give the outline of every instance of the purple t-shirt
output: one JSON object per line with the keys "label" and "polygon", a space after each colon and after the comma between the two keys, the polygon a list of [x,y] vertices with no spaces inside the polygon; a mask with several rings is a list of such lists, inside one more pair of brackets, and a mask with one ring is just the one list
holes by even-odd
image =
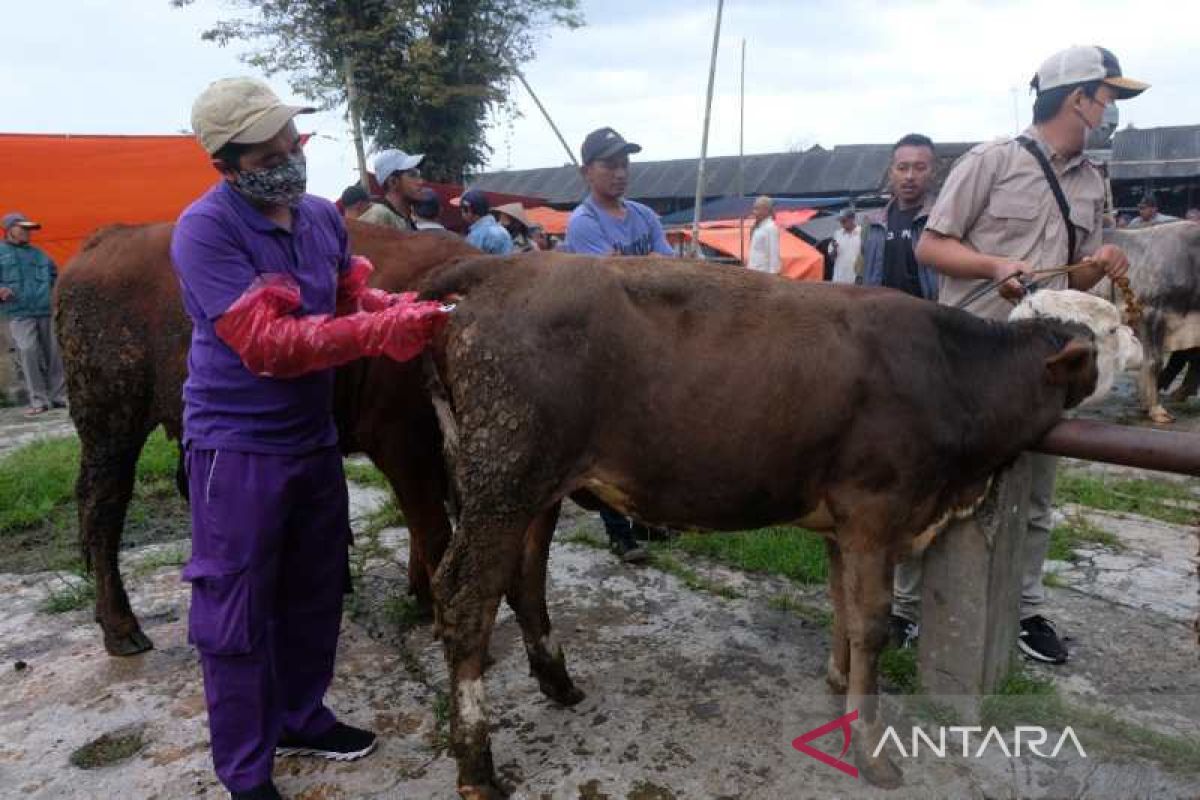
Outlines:
{"label": "purple t-shirt", "polygon": [[618,219],[597,206],[590,195],[576,207],[569,218],[563,250],[567,252],[606,255],[646,255],[653,252],[665,255],[676,255],[667,241],[657,214],[647,206],[630,200],[623,200],[626,212],[623,219]]}
{"label": "purple t-shirt", "polygon": [[334,204],[307,194],[293,211],[292,231],[279,226],[255,209],[223,180],[185,210],[178,221],[171,241],[171,258],[181,286],[185,308],[193,323],[184,393],[184,442],[198,448],[264,453],[300,454],[336,444],[337,437],[332,415],[333,369],[327,369],[288,379],[259,377],[246,368],[238,355],[217,336],[214,322],[264,273],[287,272],[301,288],[302,306],[297,315],[334,314],[338,273],[349,266],[348,235]]}

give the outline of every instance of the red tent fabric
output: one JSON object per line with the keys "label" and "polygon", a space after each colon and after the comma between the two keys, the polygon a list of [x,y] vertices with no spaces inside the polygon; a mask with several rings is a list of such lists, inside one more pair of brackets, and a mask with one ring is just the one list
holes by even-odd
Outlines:
{"label": "red tent fabric", "polygon": [[205,152],[191,135],[141,136],[0,134],[0,214],[18,210],[44,226],[34,234],[34,244],[44,249],[61,268],[97,228],[110,224],[173,221],[190,202],[201,194],[218,179]]}

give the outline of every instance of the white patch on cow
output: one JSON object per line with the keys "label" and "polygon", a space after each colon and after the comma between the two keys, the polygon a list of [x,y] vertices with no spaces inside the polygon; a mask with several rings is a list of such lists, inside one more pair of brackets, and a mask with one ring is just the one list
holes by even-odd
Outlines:
{"label": "white patch on cow", "polygon": [[968,518],[974,514],[982,504],[989,492],[994,476],[990,476],[985,483],[983,489],[976,497],[965,504],[949,509],[939,519],[915,536],[910,545],[910,556],[916,556],[922,554],[940,532],[952,521]]}
{"label": "white patch on cow", "polygon": [[1163,351],[1169,352],[1200,347],[1200,313],[1192,313],[1182,314],[1175,312],[1166,312],[1161,315],[1164,325]]}
{"label": "white patch on cow", "polygon": [[465,725],[486,724],[487,719],[485,695],[482,679],[476,678],[460,681],[458,685],[458,708],[460,721]]}
{"label": "white patch on cow", "polygon": [[543,649],[553,657],[557,657],[561,652],[561,646],[552,631],[541,638],[540,644]]}
{"label": "white patch on cow", "polygon": [[1140,366],[1141,347],[1130,328],[1122,324],[1119,310],[1107,300],[1084,292],[1069,290],[1042,290],[1027,296],[1010,314],[1009,321],[1039,318],[1048,318],[1087,326],[1094,334],[1097,353],[1096,363],[1098,374],[1096,388],[1080,405],[1086,405],[1100,400],[1108,393],[1120,372]]}

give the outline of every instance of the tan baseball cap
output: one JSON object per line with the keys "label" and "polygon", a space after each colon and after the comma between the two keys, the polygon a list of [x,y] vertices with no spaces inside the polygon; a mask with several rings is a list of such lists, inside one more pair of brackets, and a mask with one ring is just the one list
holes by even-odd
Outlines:
{"label": "tan baseball cap", "polygon": [[237,77],[216,80],[194,102],[191,116],[192,128],[201,145],[211,156],[228,143],[255,144],[272,139],[296,114],[313,113],[316,108],[284,104],[265,82],[251,77]]}
{"label": "tan baseball cap", "polygon": [[1096,46],[1072,46],[1053,55],[1042,64],[1032,82],[1032,86],[1039,92],[1063,86],[1070,86],[1097,80],[1102,81],[1114,89],[1118,99],[1127,99],[1137,96],[1149,87],[1148,83],[1124,77],[1118,60],[1110,50]]}

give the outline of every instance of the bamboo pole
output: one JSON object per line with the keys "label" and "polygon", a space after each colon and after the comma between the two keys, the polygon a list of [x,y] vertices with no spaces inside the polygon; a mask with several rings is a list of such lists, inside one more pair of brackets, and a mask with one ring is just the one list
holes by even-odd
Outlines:
{"label": "bamboo pole", "polygon": [[[745,68],[746,42],[744,37],[741,42],[741,56],[739,114],[739,145],[737,185],[739,199],[744,199],[745,195],[744,178],[744,112],[745,90]],[[744,210],[739,213],[739,247],[741,264],[746,267],[745,239],[744,235],[745,215]]]}
{"label": "bamboo pole", "polygon": [[521,70],[517,67],[515,63],[511,63],[511,67],[514,73],[531,97],[553,131],[566,152],[572,164],[578,167],[579,163],[574,153],[568,144],[557,126],[526,79]]}
{"label": "bamboo pole", "polygon": [[708,80],[700,157],[698,164],[692,231],[692,244],[696,253],[700,253],[699,232],[699,224],[702,211],[705,169],[715,72],[720,36],[720,30],[723,5],[723,0],[718,0],[717,14],[714,30],[713,41]]}
{"label": "bamboo pole", "polygon": [[351,121],[354,143],[360,176],[360,183],[365,192],[370,193],[370,181],[369,174],[367,169],[357,91],[353,76],[353,61],[351,55],[346,55],[343,63],[346,85],[348,110]]}

